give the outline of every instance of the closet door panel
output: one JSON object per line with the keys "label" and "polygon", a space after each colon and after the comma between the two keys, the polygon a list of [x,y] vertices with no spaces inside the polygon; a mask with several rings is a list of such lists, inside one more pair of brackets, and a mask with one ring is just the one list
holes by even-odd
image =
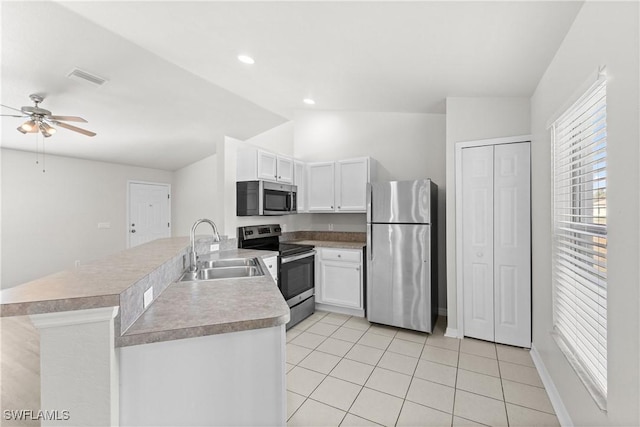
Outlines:
{"label": "closet door panel", "polygon": [[465,336],[494,341],[494,287],[493,280],[494,272],[493,251],[494,225],[493,220],[494,216],[493,183],[494,177],[493,156],[493,146],[462,149],[463,228],[463,254],[464,330]]}
{"label": "closet door panel", "polygon": [[494,147],[494,272],[495,342],[530,348],[531,343],[531,302],[530,201],[530,144],[522,143],[498,145]]}

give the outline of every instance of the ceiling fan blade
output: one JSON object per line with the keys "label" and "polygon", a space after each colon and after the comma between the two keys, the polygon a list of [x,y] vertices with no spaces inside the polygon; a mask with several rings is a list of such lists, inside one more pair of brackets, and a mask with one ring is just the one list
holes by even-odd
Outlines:
{"label": "ceiling fan blade", "polygon": [[86,123],[88,122],[84,119],[80,117],[74,116],[49,116],[48,118],[52,120],[59,120],[64,121],[79,122]]}
{"label": "ceiling fan blade", "polygon": [[14,115],[4,114],[0,114],[0,117],[12,117],[25,118],[29,116],[23,115]]}
{"label": "ceiling fan blade", "polygon": [[83,129],[79,128],[75,126],[71,125],[61,122],[56,121],[52,121],[53,124],[57,126],[83,134],[87,136],[92,137],[96,135],[96,133]]}
{"label": "ceiling fan blade", "polygon": [[14,110],[22,113],[22,110],[18,109],[2,104],[0,104],[0,106]]}

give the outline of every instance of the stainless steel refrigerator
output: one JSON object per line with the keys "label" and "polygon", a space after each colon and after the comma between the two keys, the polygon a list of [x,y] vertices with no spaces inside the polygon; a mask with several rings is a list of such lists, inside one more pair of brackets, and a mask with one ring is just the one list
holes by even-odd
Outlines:
{"label": "stainless steel refrigerator", "polygon": [[369,321],[424,332],[432,332],[437,318],[438,302],[436,227],[437,197],[437,186],[429,178],[415,181],[398,181],[373,183],[368,186],[367,199],[367,277],[366,315]]}

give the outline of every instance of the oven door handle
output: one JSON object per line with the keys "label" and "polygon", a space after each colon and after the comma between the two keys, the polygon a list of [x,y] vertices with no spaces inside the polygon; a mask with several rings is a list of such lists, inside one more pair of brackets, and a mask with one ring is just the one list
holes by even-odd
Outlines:
{"label": "oven door handle", "polygon": [[314,256],[316,252],[315,250],[311,250],[313,251],[303,253],[303,254],[291,256],[289,257],[281,257],[281,264],[284,264],[298,260]]}

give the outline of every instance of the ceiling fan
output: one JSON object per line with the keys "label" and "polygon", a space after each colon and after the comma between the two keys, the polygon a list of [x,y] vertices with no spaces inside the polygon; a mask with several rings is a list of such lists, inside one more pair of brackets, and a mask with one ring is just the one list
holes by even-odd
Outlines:
{"label": "ceiling fan", "polygon": [[55,116],[48,110],[39,107],[39,105],[44,99],[42,95],[32,94],[29,98],[34,102],[34,106],[24,106],[19,109],[0,104],[3,107],[20,112],[22,115],[8,114],[0,114],[0,116],[25,118],[28,120],[16,129],[23,134],[41,132],[44,137],[51,137],[56,131],[55,125],[90,137],[96,136],[96,133],[63,122],[66,121],[88,123],[85,119],[75,116]]}

